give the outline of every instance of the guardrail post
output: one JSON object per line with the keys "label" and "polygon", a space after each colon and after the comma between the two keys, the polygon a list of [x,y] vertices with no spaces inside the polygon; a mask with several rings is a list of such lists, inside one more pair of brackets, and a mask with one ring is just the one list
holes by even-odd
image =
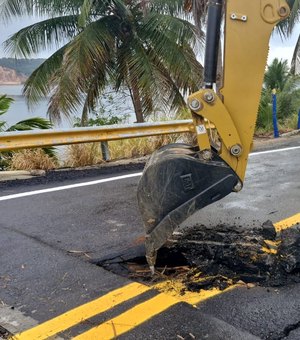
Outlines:
{"label": "guardrail post", "polygon": [[273,89],[272,92],[272,96],[273,112],[272,116],[273,118],[274,136],[274,138],[278,138],[279,136],[278,126],[277,121],[277,100],[276,89]]}
{"label": "guardrail post", "polygon": [[102,157],[104,161],[109,161],[111,158],[110,153],[109,146],[107,141],[103,141],[105,142],[101,142],[101,145]]}

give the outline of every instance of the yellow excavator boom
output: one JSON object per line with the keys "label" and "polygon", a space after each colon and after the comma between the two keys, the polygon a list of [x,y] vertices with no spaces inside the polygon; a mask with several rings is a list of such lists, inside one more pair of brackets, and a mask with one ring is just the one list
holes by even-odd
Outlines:
{"label": "yellow excavator boom", "polygon": [[[146,166],[138,188],[138,201],[146,231],[146,256],[151,269],[154,270],[157,251],[172,234],[177,226],[196,211],[224,197],[234,191],[240,191],[243,186],[249,153],[251,149],[268,52],[270,36],[276,24],[288,17],[290,10],[286,0],[209,0],[208,5],[207,33],[203,88],[189,97],[188,102],[191,109],[198,143],[197,147],[185,144],[174,144],[166,146],[154,153]],[[216,89],[218,50],[222,17],[225,11],[223,84],[220,90]],[[218,139],[213,140],[205,125],[206,119],[216,127]]]}
{"label": "yellow excavator boom", "polygon": [[[263,80],[268,54],[268,47],[271,34],[275,25],[288,17],[290,10],[285,0],[226,0],[226,7],[224,53],[224,64],[223,85],[218,95],[211,89],[202,89],[189,97],[189,106],[193,112],[194,122],[197,128],[200,118],[200,126],[203,117],[214,123],[221,140],[220,156],[235,172],[243,183],[248,159],[252,144]],[[200,150],[210,149],[210,144],[207,133],[203,136],[204,129],[198,129],[198,141]]]}

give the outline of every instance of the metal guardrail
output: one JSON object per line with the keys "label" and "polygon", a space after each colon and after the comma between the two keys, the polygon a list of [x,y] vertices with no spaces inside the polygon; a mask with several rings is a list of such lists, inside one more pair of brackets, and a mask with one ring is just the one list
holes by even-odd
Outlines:
{"label": "metal guardrail", "polygon": [[77,128],[58,130],[43,130],[20,132],[8,132],[0,134],[0,151],[8,151],[20,149],[64,145],[81,143],[100,142],[151,136],[182,133],[194,132],[195,128],[192,120],[178,120],[176,121],[172,121],[149,123],[145,123],[126,125],[117,125],[97,127],[87,128]]}

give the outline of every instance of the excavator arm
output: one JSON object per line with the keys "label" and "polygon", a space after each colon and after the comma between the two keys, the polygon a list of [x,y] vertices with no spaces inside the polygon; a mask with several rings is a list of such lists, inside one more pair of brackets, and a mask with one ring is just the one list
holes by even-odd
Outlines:
{"label": "excavator arm", "polygon": [[[146,231],[146,256],[151,269],[154,270],[157,251],[173,233],[174,229],[188,217],[198,210],[224,197],[234,191],[240,191],[243,186],[248,159],[252,144],[268,51],[269,39],[275,24],[288,17],[290,10],[285,0],[224,0],[211,0],[208,5],[207,34],[204,71],[204,83],[203,88],[189,97],[188,101],[195,127],[198,145],[194,147],[186,144],[170,144],[156,151],[151,157],[145,168],[138,187],[138,201]],[[224,40],[224,61],[222,85],[220,89],[216,90],[218,52],[222,16],[225,11]],[[206,128],[205,119],[214,124],[218,138]]]}

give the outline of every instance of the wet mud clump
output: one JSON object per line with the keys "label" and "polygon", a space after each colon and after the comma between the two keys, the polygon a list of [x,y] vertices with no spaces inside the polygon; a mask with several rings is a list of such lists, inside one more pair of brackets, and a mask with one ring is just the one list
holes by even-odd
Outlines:
{"label": "wet mud clump", "polygon": [[216,288],[222,290],[234,284],[246,284],[250,288],[255,285],[270,286],[280,286],[295,282],[300,282],[300,224],[284,230],[277,231],[271,221],[267,221],[260,227],[255,228],[221,225],[214,227],[209,227],[202,225],[197,225],[175,233],[166,246],[158,251],[155,276],[151,274],[145,256],[145,249],[142,241],[137,245],[120,253],[98,261],[96,264],[112,272],[129,278],[133,280],[152,285],[167,281],[172,284],[179,284],[182,295],[186,292],[198,292],[202,289],[206,290]]}
{"label": "wet mud clump", "polygon": [[[229,280],[234,283],[241,281],[248,283],[257,283],[268,286],[278,286],[286,284],[290,282],[300,282],[300,226],[296,226],[277,232],[271,221],[267,221],[259,228],[247,229],[240,227],[219,226],[215,227],[196,226],[185,231],[175,239],[173,247],[179,249],[186,259],[190,266],[197,269],[204,275],[220,281],[223,277],[223,285]],[[207,283],[213,286],[214,282],[211,283],[203,281],[189,284],[196,289],[201,289]]]}

